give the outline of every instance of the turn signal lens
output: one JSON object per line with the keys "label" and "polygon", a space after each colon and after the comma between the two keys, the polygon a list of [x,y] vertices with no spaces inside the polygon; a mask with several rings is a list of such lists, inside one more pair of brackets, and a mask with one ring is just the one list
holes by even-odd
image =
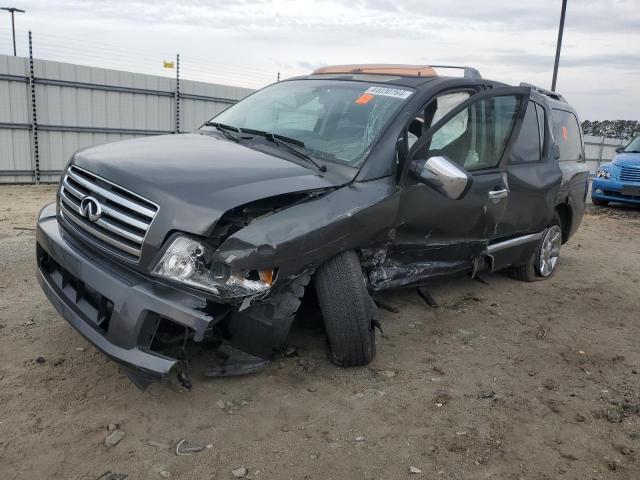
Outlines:
{"label": "turn signal lens", "polygon": [[260,270],[259,273],[259,277],[261,281],[269,285],[273,284],[274,274],[274,270],[272,269],[268,269],[264,270]]}
{"label": "turn signal lens", "polygon": [[256,277],[255,271],[249,272],[237,269],[223,263],[214,262],[214,253],[205,243],[193,238],[178,235],[166,248],[162,256],[152,271],[153,274],[194,287],[206,290],[221,298],[240,298],[265,292],[270,288],[274,278],[274,270],[270,269],[259,271],[259,281]]}

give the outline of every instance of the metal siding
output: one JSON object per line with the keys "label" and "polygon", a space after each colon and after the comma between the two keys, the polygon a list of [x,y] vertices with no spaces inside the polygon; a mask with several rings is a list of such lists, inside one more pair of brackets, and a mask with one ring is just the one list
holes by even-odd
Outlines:
{"label": "metal siding", "polygon": [[[14,171],[18,172],[31,170],[31,152],[30,129],[10,129],[0,128],[0,183],[11,182],[29,182],[33,180],[31,175],[19,175],[5,174],[6,171]],[[26,82],[7,80],[0,80],[0,122],[14,124],[30,124],[30,99],[28,86]],[[26,77],[28,73],[28,62],[26,58],[0,55],[0,74],[10,75],[20,77]]]}
{"label": "metal siding", "polygon": [[610,162],[616,154],[615,149],[620,146],[626,145],[627,141],[617,138],[610,138],[606,137],[585,135],[584,138],[586,162],[589,168],[591,174],[594,174],[598,167],[603,163]]}
{"label": "metal siding", "polygon": [[[0,171],[18,171],[31,170],[31,155],[30,134],[30,130],[20,130],[0,129]],[[5,178],[1,174],[0,179]]]}
{"label": "metal siding", "polygon": [[[173,132],[175,119],[175,102],[172,94],[175,90],[175,78],[162,77],[34,59],[38,124],[43,128],[38,131],[40,162],[43,181],[56,181],[59,176],[50,172],[62,170],[73,153],[80,148],[142,136],[124,133],[57,131],[47,130],[46,126],[102,128]],[[251,93],[250,89],[180,79],[181,94],[229,99],[225,102],[188,98],[181,98],[181,131],[190,132],[230,105],[229,101],[238,100]],[[23,172],[32,170],[31,129],[0,128],[0,183],[32,182],[34,177]],[[28,82],[0,78],[0,123],[31,125],[31,100]],[[0,75],[12,75],[28,79],[28,58],[0,55]],[[56,85],[38,83],[39,79],[78,82],[92,85],[144,89],[161,93],[136,93],[84,88],[80,86]]]}

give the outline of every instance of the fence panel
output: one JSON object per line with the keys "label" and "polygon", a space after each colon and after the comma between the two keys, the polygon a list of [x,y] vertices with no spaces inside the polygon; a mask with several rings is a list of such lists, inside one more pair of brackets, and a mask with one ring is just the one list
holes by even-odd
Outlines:
{"label": "fence panel", "polygon": [[28,71],[28,61],[24,58],[0,55],[0,182],[2,178],[1,170],[9,170],[15,172],[12,178],[16,181],[25,182],[31,181],[32,159],[30,138],[30,98],[28,86],[24,73]]}
{"label": "fence panel", "polygon": [[606,163],[612,160],[615,154],[615,149],[620,146],[624,145],[628,142],[624,139],[585,135],[584,139],[586,162],[592,175],[594,174],[596,170],[602,163]]}
{"label": "fence panel", "polygon": [[[174,133],[176,128],[176,79],[35,59],[34,64],[34,81],[36,101],[39,177],[43,182],[56,181],[73,152],[81,148],[124,139],[150,135]],[[36,181],[31,113],[32,105],[29,77],[29,58],[0,55],[0,183],[23,183]],[[191,131],[216,114],[253,91],[249,89],[180,79],[180,132]]]}

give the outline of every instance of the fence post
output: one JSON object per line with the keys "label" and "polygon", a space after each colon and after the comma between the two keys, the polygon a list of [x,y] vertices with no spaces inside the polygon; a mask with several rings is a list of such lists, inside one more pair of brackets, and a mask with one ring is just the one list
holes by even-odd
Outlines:
{"label": "fence post", "polygon": [[34,64],[32,46],[32,33],[30,30],[28,34],[29,48],[29,84],[31,96],[31,121],[32,143],[32,164],[34,172],[34,180],[35,184],[40,184],[40,166],[39,157],[38,134],[36,99],[36,95],[34,69]]}
{"label": "fence post", "polygon": [[602,166],[601,165],[602,159],[603,149],[605,142],[606,137],[603,134],[601,141],[599,149],[598,162],[598,167]]}
{"label": "fence post", "polygon": [[180,133],[180,77],[179,73],[180,63],[180,58],[178,53],[176,56],[176,79],[175,102],[175,133]]}

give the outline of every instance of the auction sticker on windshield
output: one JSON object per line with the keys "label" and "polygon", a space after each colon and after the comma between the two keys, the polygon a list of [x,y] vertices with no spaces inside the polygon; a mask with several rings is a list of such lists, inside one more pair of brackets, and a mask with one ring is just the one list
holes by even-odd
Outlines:
{"label": "auction sticker on windshield", "polygon": [[367,89],[364,93],[367,94],[375,95],[392,97],[401,99],[405,99],[412,95],[413,91],[395,88],[381,87],[374,86]]}

